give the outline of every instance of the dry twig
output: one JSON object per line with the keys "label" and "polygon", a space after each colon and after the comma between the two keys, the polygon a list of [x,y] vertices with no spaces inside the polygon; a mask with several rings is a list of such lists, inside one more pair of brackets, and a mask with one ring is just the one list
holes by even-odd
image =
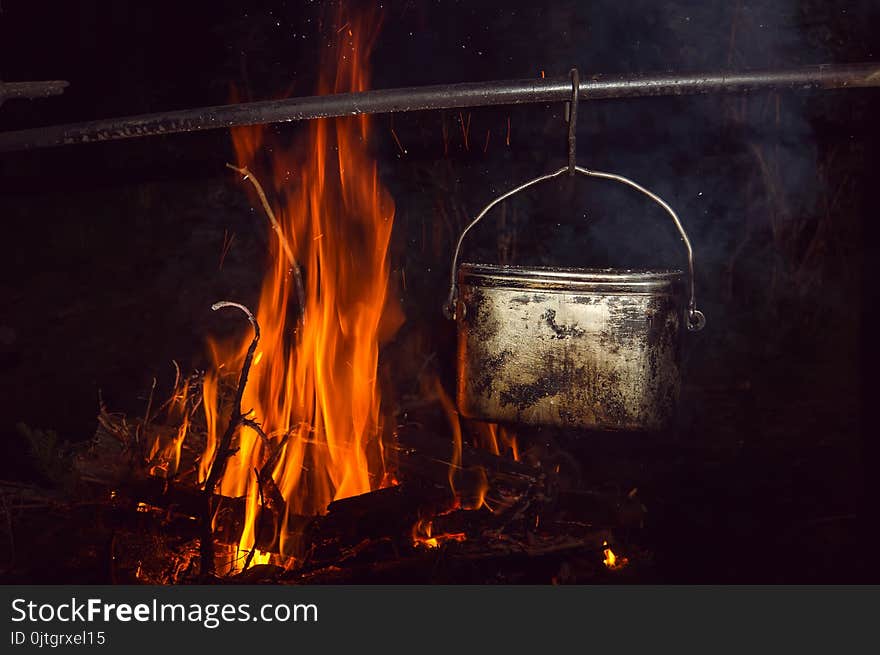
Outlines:
{"label": "dry twig", "polygon": [[244,180],[249,180],[254,187],[270,222],[279,239],[279,241],[291,267],[294,277],[297,295],[301,313],[305,311],[305,294],[301,271],[292,250],[272,209],[261,185],[255,176],[245,167],[237,167],[227,162],[226,167],[241,174]]}
{"label": "dry twig", "polygon": [[249,372],[260,337],[260,329],[256,318],[248,308],[241,304],[228,301],[221,301],[211,305],[214,311],[227,307],[233,307],[245,313],[254,330],[254,337],[245,355],[232,408],[232,412],[226,430],[220,440],[203,490],[206,506],[203,520],[201,546],[201,569],[203,577],[214,571],[214,556],[212,522],[214,510],[214,490],[224,474],[229,457],[235,452],[231,447],[232,438],[237,428],[247,420],[241,410],[241,403]]}

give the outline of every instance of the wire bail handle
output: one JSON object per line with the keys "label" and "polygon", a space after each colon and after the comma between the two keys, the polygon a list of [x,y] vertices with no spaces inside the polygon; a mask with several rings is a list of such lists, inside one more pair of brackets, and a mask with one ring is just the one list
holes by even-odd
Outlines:
{"label": "wire bail handle", "polygon": [[465,236],[494,206],[525,189],[565,174],[573,176],[577,173],[590,177],[612,180],[628,186],[642,193],[660,205],[671,217],[685,246],[687,254],[689,283],[688,287],[689,293],[687,326],[689,331],[698,331],[703,329],[706,322],[705,315],[696,308],[694,262],[692,245],[681,221],[670,205],[657,195],[630,179],[617,174],[586,169],[576,165],[576,125],[579,90],[579,74],[577,68],[572,68],[570,72],[572,83],[572,96],[570,101],[566,103],[566,119],[568,123],[568,165],[554,172],[537,177],[514,188],[491,201],[463,230],[458,240],[452,262],[450,290],[446,301],[443,306],[443,312],[447,319],[455,320],[458,297],[457,274],[458,261]]}
{"label": "wire bail handle", "polygon": [[[688,287],[689,292],[688,311],[688,330],[693,331],[702,330],[706,322],[704,314],[696,308],[694,262],[692,245],[678,216],[668,203],[654,193],[630,179],[613,173],[591,170],[576,166],[575,172],[588,177],[599,178],[619,182],[640,192],[656,202],[667,212],[672,219],[686,248],[689,280]],[[469,231],[495,206],[510,197],[530,187],[558,177],[569,172],[568,166],[530,180],[512,189],[491,201],[464,229],[458,240],[452,262],[450,290],[443,308],[444,315],[450,319],[455,319],[458,296],[457,271],[459,257],[463,242]]]}

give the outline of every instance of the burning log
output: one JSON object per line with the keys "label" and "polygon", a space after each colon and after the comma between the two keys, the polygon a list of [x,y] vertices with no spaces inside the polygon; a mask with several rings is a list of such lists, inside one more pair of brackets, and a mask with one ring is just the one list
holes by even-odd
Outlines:
{"label": "burning log", "polygon": [[[397,441],[390,449],[398,474],[404,484],[336,501],[328,506],[326,515],[315,517],[291,517],[285,539],[292,539],[307,548],[311,545],[333,541],[346,548],[366,539],[406,536],[409,540],[413,524],[420,518],[451,510],[456,500],[449,485],[452,444],[448,438],[412,424],[399,428]],[[128,502],[132,508],[140,503],[189,516],[200,516],[204,506],[204,492],[197,485],[175,477],[169,479],[151,476],[138,460],[132,447],[135,425],[102,411],[97,432],[90,448],[76,457],[75,468],[81,479],[101,489],[111,489],[119,502]],[[553,496],[552,473],[466,445],[461,450],[459,494],[475,498],[484,493],[484,501],[499,511],[511,507],[526,496],[545,505]],[[271,456],[257,474],[261,492],[260,516],[256,530],[258,549],[268,552],[279,552],[280,526],[287,508],[269,473],[276,458]],[[219,543],[232,544],[237,542],[244,519],[245,503],[243,498],[229,498],[213,492],[212,504],[223,509],[224,521],[215,522],[220,532],[215,537]],[[150,435],[163,426],[153,425]],[[284,441],[274,451],[276,457]]]}
{"label": "burning log", "polygon": [[[414,546],[429,549],[462,539],[469,544],[465,548],[494,552],[546,547],[536,535],[540,526],[549,527],[551,533],[593,532],[603,527],[632,526],[638,501],[590,491],[557,491],[556,472],[462,444],[458,464],[453,467],[453,444],[447,432],[413,423],[399,427],[395,441],[387,450],[402,484],[332,502],[321,516],[287,515],[287,505],[268,473],[274,463],[272,456],[256,474],[260,482],[260,501],[255,530],[255,549],[265,553],[287,552],[299,559],[297,570],[314,571],[329,566],[355,566],[358,561],[412,556]],[[119,433],[126,424],[117,417],[113,422],[105,415],[88,458],[80,457],[78,467],[94,485],[115,489],[116,524],[129,527],[144,516],[125,520],[125,513],[164,510],[163,529],[184,539],[193,537],[193,517],[200,517],[205,493],[196,485],[182,480],[151,477],[131,463]],[[245,521],[246,500],[213,494],[212,504],[217,508],[214,535],[215,543],[233,547],[239,543]],[[456,494],[450,487],[450,468],[458,471]]]}
{"label": "burning log", "polygon": [[394,552],[412,545],[412,529],[424,508],[435,506],[448,498],[448,491],[434,486],[404,483],[399,485],[336,501],[330,504],[327,514],[313,517],[300,518],[300,533],[290,536],[306,547],[303,565],[312,568],[346,561],[366,549],[374,548],[378,545],[388,545]]}
{"label": "burning log", "polygon": [[[413,528],[416,523],[453,511],[462,504],[461,498],[454,495],[449,487],[450,456],[450,441],[409,425],[399,431],[399,441],[394,448],[398,472],[405,481],[401,484],[333,502],[328,506],[326,514],[315,517],[292,517],[287,525],[294,528],[284,537],[309,549],[307,560],[324,562],[343,555],[345,551],[365,542],[388,539],[398,545],[411,544]],[[495,511],[462,511],[456,514],[473,515],[472,523],[485,522],[484,528],[498,527],[532,503],[537,507],[544,505],[553,497],[548,493],[547,472],[467,446],[462,449],[461,469],[466,471],[481,470],[485,475],[480,484],[488,484],[488,489],[466,488],[459,493],[481,498],[481,504],[491,505]],[[260,550],[278,552],[278,529],[262,523],[256,540]]]}
{"label": "burning log", "polygon": [[400,426],[397,433],[397,442],[392,449],[397,458],[397,467],[403,479],[416,479],[430,481],[439,486],[449,488],[450,469],[455,473],[464,473],[465,479],[478,470],[484,477],[486,499],[491,504],[506,507],[528,493],[541,502],[551,502],[556,492],[555,473],[463,444],[461,448],[460,461],[457,465],[453,462],[453,447],[448,436],[444,437],[416,424]]}
{"label": "burning log", "polygon": [[[411,424],[400,427],[391,452],[401,484],[332,502],[324,515],[312,516],[287,515],[287,507],[270,478],[262,481],[254,548],[246,554],[250,565],[253,552],[293,554],[298,563],[289,573],[268,565],[248,566],[234,579],[256,581],[275,579],[296,583],[391,579],[398,575],[420,579],[432,575],[438,561],[444,562],[453,577],[472,567],[489,570],[517,569],[519,560],[545,560],[547,571],[574,556],[601,565],[602,544],[612,539],[608,528],[633,524],[633,507],[641,505],[633,498],[582,490],[557,491],[555,472],[462,444],[455,494],[449,484],[452,443],[444,432]],[[105,502],[101,522],[117,532],[117,573],[121,581],[178,581],[196,576],[204,491],[190,481],[150,476],[115,433],[124,432],[125,421],[104,419],[88,457],[79,456],[77,468]],[[214,521],[213,542],[219,557],[237,552],[246,517],[246,498],[227,498],[213,493]],[[478,507],[472,499],[483,499]]]}
{"label": "burning log", "polygon": [[[602,579],[609,567],[603,564],[603,553],[612,537],[608,530],[591,530],[573,534],[561,533],[556,535],[536,536],[527,541],[504,536],[460,541],[447,541],[442,548],[425,548],[383,559],[365,557],[330,563],[322,567],[308,567],[287,571],[278,571],[275,578],[279,581],[297,584],[424,584],[474,582],[522,582],[545,583],[550,580],[573,582]],[[478,512],[463,512],[470,515]]]}

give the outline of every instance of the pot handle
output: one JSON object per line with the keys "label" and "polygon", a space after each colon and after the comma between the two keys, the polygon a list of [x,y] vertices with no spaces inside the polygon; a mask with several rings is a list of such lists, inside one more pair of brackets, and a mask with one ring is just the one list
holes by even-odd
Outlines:
{"label": "pot handle", "polygon": [[[702,330],[706,322],[704,314],[696,308],[693,251],[690,241],[679,218],[673,209],[662,198],[628,178],[612,173],[590,170],[579,166],[574,168],[576,172],[589,177],[606,179],[619,182],[635,189],[655,201],[669,214],[678,230],[687,252],[689,281],[688,331],[697,331]],[[530,187],[560,176],[571,171],[567,165],[554,172],[540,176],[522,184],[491,201],[464,229],[458,240],[452,262],[451,283],[449,294],[443,309],[444,315],[451,320],[456,318],[456,303],[458,298],[457,275],[458,261],[463,241],[468,232],[496,205],[510,197]]]}

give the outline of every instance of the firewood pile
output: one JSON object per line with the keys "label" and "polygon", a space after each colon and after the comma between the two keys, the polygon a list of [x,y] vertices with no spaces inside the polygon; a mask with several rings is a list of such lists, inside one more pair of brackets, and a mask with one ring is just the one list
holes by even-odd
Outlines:
{"label": "firewood pile", "polygon": [[[42,432],[26,435],[56,491],[13,483],[0,484],[0,499],[7,518],[9,571],[15,568],[16,521],[22,511],[43,510],[55,527],[69,519],[91,521],[110,535],[108,553],[111,582],[165,584],[196,582],[282,582],[286,583],[591,581],[632,572],[636,567],[627,565],[636,547],[626,544],[627,558],[616,553],[615,535],[640,527],[644,510],[634,490],[624,497],[598,493],[567,481],[563,466],[570,455],[545,443],[520,451],[515,438],[497,439],[498,426],[462,421],[436,378],[434,398],[421,399],[382,445],[385,473],[374,491],[333,500],[322,514],[302,515],[290,511],[272,473],[292,432],[273,441],[242,406],[242,397],[260,334],[258,323],[246,306],[221,301],[213,309],[234,306],[246,314],[255,332],[239,375],[221,378],[220,409],[228,418],[225,431],[213,448],[206,448],[209,433],[204,403],[204,373],[183,376],[176,362],[173,391],[163,403],[155,400],[155,380],[142,418],[110,412],[100,399],[96,433],[87,444],[73,448]],[[259,498],[223,496],[218,483],[229,460],[238,450],[238,435],[245,430],[257,432],[266,446],[259,461],[251,461]]]}
{"label": "firewood pile", "polygon": [[[199,375],[181,379],[178,373],[177,400],[185,388],[189,399],[183,408],[173,397],[132,420],[101,405],[95,438],[70,454],[71,464],[64,493],[9,483],[0,488],[11,538],[23,543],[21,532],[12,532],[23,511],[51,513],[54,521],[83,520],[83,505],[93,521],[112,536],[106,553],[111,582],[165,584],[196,582],[317,584],[374,583],[598,582],[633,579],[651,558],[635,544],[644,510],[635,493],[618,495],[591,491],[566,480],[564,457],[540,447],[526,448],[514,458],[510,453],[497,454],[464,442],[457,454],[442,413],[421,410],[421,420],[411,419],[399,426],[386,453],[396,474],[387,486],[368,493],[331,502],[324,515],[287,517],[278,488],[261,484],[260,510],[255,528],[259,562],[238,552],[247,499],[212,495],[214,571],[206,578],[201,565],[206,503],[204,487],[198,484],[197,473],[204,431],[197,418]],[[189,413],[189,436],[182,443],[179,466],[170,467],[174,441],[182,411]]]}

